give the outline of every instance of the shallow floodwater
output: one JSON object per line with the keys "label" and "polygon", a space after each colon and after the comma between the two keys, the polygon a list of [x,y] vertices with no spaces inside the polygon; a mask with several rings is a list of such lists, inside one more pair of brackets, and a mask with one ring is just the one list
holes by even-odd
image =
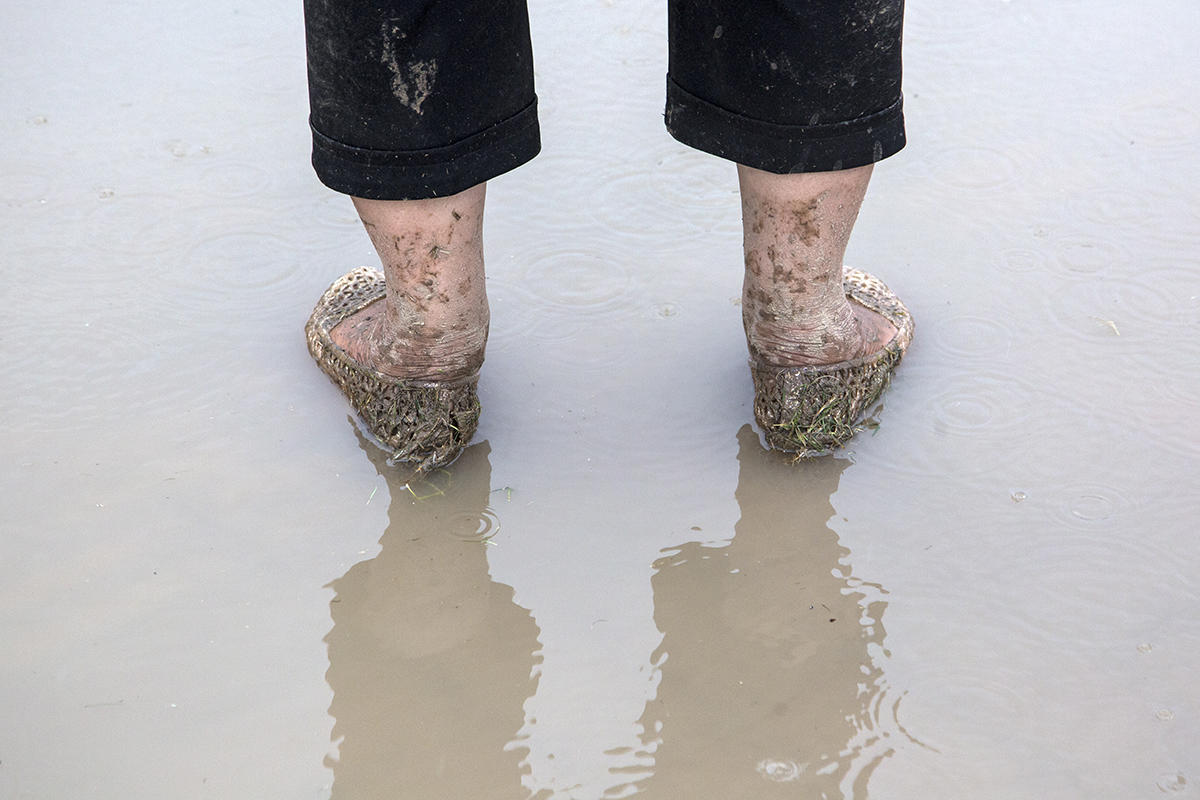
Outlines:
{"label": "shallow floodwater", "polygon": [[0,232],[3,236],[0,535],[0,798],[486,798],[1131,798],[1200,793],[1200,547],[1197,542],[1200,376],[1199,70],[1200,7],[1194,1],[946,0],[910,4],[906,28],[907,149],[878,167],[847,260],[886,279],[916,316],[917,337],[870,430],[842,455],[793,466],[760,447],[740,326],[740,232],[734,168],[674,143],[661,128],[666,16],[662,3],[534,1],[532,10],[545,150],[535,162],[490,184],[486,238],[493,321],[476,443],[449,469],[413,481],[361,438],[338,391],[309,362],[300,327],[333,277],[374,257],[347,201],[320,186],[310,172],[299,4],[13,4],[0,27]]}

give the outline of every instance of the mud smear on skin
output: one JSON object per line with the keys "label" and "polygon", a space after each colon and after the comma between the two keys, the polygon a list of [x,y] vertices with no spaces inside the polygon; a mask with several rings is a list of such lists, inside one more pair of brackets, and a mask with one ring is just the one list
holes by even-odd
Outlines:
{"label": "mud smear on skin", "polygon": [[[771,364],[799,366],[815,363],[834,363],[878,350],[884,341],[880,332],[891,328],[868,311],[846,304],[842,298],[841,266],[829,249],[840,253],[845,246],[845,230],[838,211],[822,215],[822,206],[831,201],[828,191],[794,207],[761,200],[743,200],[742,209],[751,234],[746,237],[744,258],[747,272],[743,290],[743,324],[752,358]],[[811,321],[814,311],[823,322],[815,327]]]}
{"label": "mud smear on skin", "polygon": [[[483,363],[487,337],[487,314],[476,314],[477,306],[467,306],[459,313],[446,312],[455,298],[470,299],[476,288],[473,276],[451,277],[457,269],[446,266],[461,214],[452,210],[452,220],[445,230],[430,236],[421,230],[384,234],[375,223],[363,222],[379,254],[387,260],[384,270],[403,291],[394,291],[387,300],[381,299],[339,324],[332,333],[335,342],[357,360],[392,377],[428,380],[453,380],[476,372]],[[478,317],[483,316],[482,328]]]}

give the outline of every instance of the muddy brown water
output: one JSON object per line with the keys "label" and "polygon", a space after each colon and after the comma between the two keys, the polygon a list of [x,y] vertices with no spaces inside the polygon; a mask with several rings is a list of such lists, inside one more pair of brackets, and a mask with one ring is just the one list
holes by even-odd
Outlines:
{"label": "muddy brown water", "polygon": [[318,185],[309,170],[300,9],[219,2],[184,9],[136,2],[12,7],[0,32],[0,232],[4,236],[1,521],[0,798],[598,798],[625,797],[1122,798],[1195,795],[1200,778],[1200,556],[1195,538],[1200,437],[1200,227],[1195,3],[965,0],[911,4],[906,25],[908,150],[878,167],[848,260],[883,276],[914,310],[918,334],[871,431],[840,457],[791,467],[758,445],[739,317],[740,228],[733,167],[674,144],[661,128],[666,19],[659,3],[533,3],[544,154],[489,186],[486,238],[493,326],[477,442],[451,469],[411,483],[361,440],[341,397],[308,360],[300,329],[314,300],[334,276],[373,257],[348,202]]}

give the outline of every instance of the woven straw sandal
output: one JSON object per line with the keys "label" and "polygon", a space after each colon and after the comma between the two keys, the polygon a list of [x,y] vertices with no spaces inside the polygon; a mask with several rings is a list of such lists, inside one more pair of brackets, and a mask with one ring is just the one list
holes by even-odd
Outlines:
{"label": "woven straw sandal", "polygon": [[418,469],[426,470],[449,464],[460,453],[477,429],[480,410],[477,394],[478,372],[459,379],[444,381],[412,380],[391,377],[368,368],[351,359],[344,350],[333,342],[330,333],[336,325],[385,294],[385,279],[380,271],[367,267],[359,267],[336,280],[320,299],[305,327],[308,349],[319,366],[342,390],[374,436],[389,450],[394,461],[416,463]]}
{"label": "woven straw sandal", "polygon": [[859,420],[885,389],[912,339],[914,327],[911,314],[899,299],[879,278],[846,266],[843,270],[843,283],[848,299],[880,314],[895,326],[897,335],[879,352],[867,357],[821,366],[781,367],[767,364],[753,357],[750,364],[755,390],[754,415],[772,448],[796,454],[796,459],[825,455],[842,446],[860,429]]}

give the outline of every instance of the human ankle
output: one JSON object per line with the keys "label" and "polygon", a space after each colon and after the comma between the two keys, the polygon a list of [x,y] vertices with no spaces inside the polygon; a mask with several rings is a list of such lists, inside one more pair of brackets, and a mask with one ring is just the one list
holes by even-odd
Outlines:
{"label": "human ankle", "polygon": [[489,328],[487,305],[481,310],[473,308],[458,314],[405,314],[406,324],[394,325],[390,316],[384,317],[372,334],[371,348],[378,369],[392,376],[416,379],[446,380],[467,376],[478,371],[483,362]]}
{"label": "human ankle", "polygon": [[793,313],[778,313],[769,306],[763,307],[752,299],[743,299],[743,322],[751,355],[755,360],[779,366],[802,366],[835,363],[859,355],[863,344],[862,334],[853,310],[843,296],[840,303],[829,306],[812,306],[798,309]]}

